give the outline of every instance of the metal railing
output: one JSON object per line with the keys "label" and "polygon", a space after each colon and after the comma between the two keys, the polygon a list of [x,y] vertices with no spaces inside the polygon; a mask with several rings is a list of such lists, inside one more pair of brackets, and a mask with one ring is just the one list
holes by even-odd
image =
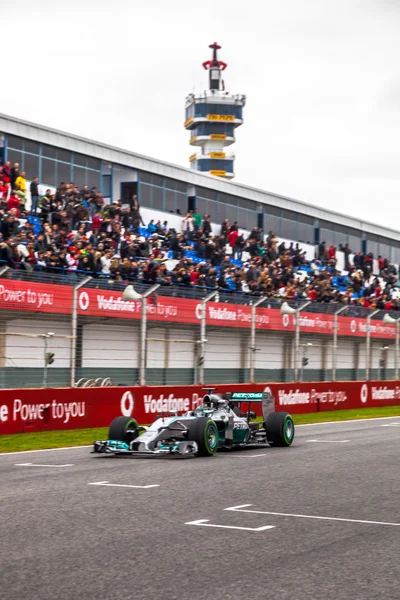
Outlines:
{"label": "metal railing", "polygon": [[[214,384],[225,383],[348,380],[379,380],[398,379],[400,353],[398,313],[341,305],[288,301],[294,312],[284,318],[280,313],[283,299],[231,294],[215,290],[161,286],[151,292],[152,285],[142,281],[134,284],[135,290],[141,296],[148,293],[147,302],[133,301],[132,310],[124,304],[122,311],[114,310],[121,301],[126,283],[86,277],[71,278],[54,274],[4,270],[0,269],[0,388],[73,386],[83,379],[90,382],[110,380],[116,385]],[[88,301],[96,305],[93,312],[86,310]],[[106,309],[99,310],[98,302],[105,304]]]}

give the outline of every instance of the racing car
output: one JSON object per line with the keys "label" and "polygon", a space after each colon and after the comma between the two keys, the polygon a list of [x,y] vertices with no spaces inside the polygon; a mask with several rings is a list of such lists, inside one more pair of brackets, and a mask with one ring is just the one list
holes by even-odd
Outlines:
{"label": "racing car", "polygon": [[[186,456],[191,455],[209,457],[214,455],[218,450],[244,447],[277,446],[290,446],[294,438],[294,424],[291,416],[284,412],[275,412],[275,400],[270,392],[231,392],[223,394],[216,393],[217,388],[206,388],[207,391],[200,406],[179,416],[175,413],[160,416],[149,426],[141,426],[131,417],[119,416],[113,419],[109,428],[108,439],[94,442],[93,452],[120,455],[174,455]],[[250,409],[253,402],[262,404],[262,421],[253,421],[257,414]]]}

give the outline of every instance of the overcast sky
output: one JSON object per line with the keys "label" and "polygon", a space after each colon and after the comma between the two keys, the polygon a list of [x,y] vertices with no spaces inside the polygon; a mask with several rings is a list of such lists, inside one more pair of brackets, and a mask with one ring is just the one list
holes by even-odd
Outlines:
{"label": "overcast sky", "polygon": [[246,94],[245,124],[236,131],[236,181],[400,229],[397,221],[400,192],[400,0],[168,0],[12,0],[0,0],[1,41],[3,50],[0,112],[94,139],[184,166],[193,150],[188,144],[189,134],[183,129],[185,96],[192,91],[202,91],[207,85],[207,74],[200,64],[210,56],[209,44],[216,40],[222,46],[221,59],[229,64],[224,76],[227,91]]}

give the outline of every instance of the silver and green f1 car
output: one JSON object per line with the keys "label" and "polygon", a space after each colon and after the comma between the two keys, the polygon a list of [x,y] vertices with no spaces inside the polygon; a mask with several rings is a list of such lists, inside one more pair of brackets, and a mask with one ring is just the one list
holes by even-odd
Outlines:
{"label": "silver and green f1 car", "polygon": [[[176,414],[160,417],[149,427],[141,426],[131,417],[118,416],[114,419],[109,428],[108,440],[94,442],[93,453],[108,453],[116,455],[183,455],[212,456],[220,449],[230,449],[235,447],[264,446],[290,446],[294,438],[294,425],[292,417],[287,413],[275,411],[274,397],[269,393],[258,393],[239,392],[220,394],[214,393],[217,388],[206,388],[208,393],[204,396],[202,405],[180,416]],[[262,403],[263,422],[251,421],[257,415],[250,410],[252,402]]]}

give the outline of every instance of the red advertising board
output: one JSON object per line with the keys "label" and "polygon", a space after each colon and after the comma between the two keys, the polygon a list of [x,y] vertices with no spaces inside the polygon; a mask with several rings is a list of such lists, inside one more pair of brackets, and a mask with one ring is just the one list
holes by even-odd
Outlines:
{"label": "red advertising board", "polygon": [[[32,283],[15,280],[3,279],[0,285],[0,308],[11,310],[71,314],[73,288],[68,286]],[[122,300],[122,292],[86,288],[79,291],[78,299],[78,311],[81,316],[96,316],[116,318],[140,318],[140,302]],[[156,305],[148,303],[148,318],[153,321],[198,324],[201,317],[201,301],[159,295]],[[251,307],[239,304],[208,302],[207,307],[207,323],[214,326],[248,328],[251,320]],[[281,315],[278,309],[259,307],[256,314],[257,328],[266,330],[295,331],[295,319],[293,315]],[[302,313],[300,317],[301,331],[305,333],[331,334],[333,330],[333,315],[321,313]],[[338,316],[338,334],[346,336],[366,336],[366,319]],[[395,338],[395,328],[391,325],[385,325],[380,321],[371,321],[371,336],[377,338]]]}
{"label": "red advertising board", "polygon": [[[122,387],[78,389],[80,388],[2,390],[0,398],[0,435],[32,431],[88,428],[108,426],[113,418],[119,415],[133,416],[142,424],[149,424],[159,415],[175,409],[180,413],[193,409],[201,403],[204,390],[198,386],[167,386],[163,387]],[[340,409],[355,409],[391,405],[400,405],[400,381],[386,382],[375,382],[296,383],[284,384],[256,384],[222,385],[217,388],[219,392],[232,391],[271,391],[275,398],[276,410],[297,414]],[[252,408],[260,410],[260,405],[254,404]]]}
{"label": "red advertising board", "polygon": [[10,310],[44,312],[67,314],[72,312],[72,302],[73,288],[69,286],[64,286],[39,283],[34,283],[8,279],[0,279],[0,308]]}

